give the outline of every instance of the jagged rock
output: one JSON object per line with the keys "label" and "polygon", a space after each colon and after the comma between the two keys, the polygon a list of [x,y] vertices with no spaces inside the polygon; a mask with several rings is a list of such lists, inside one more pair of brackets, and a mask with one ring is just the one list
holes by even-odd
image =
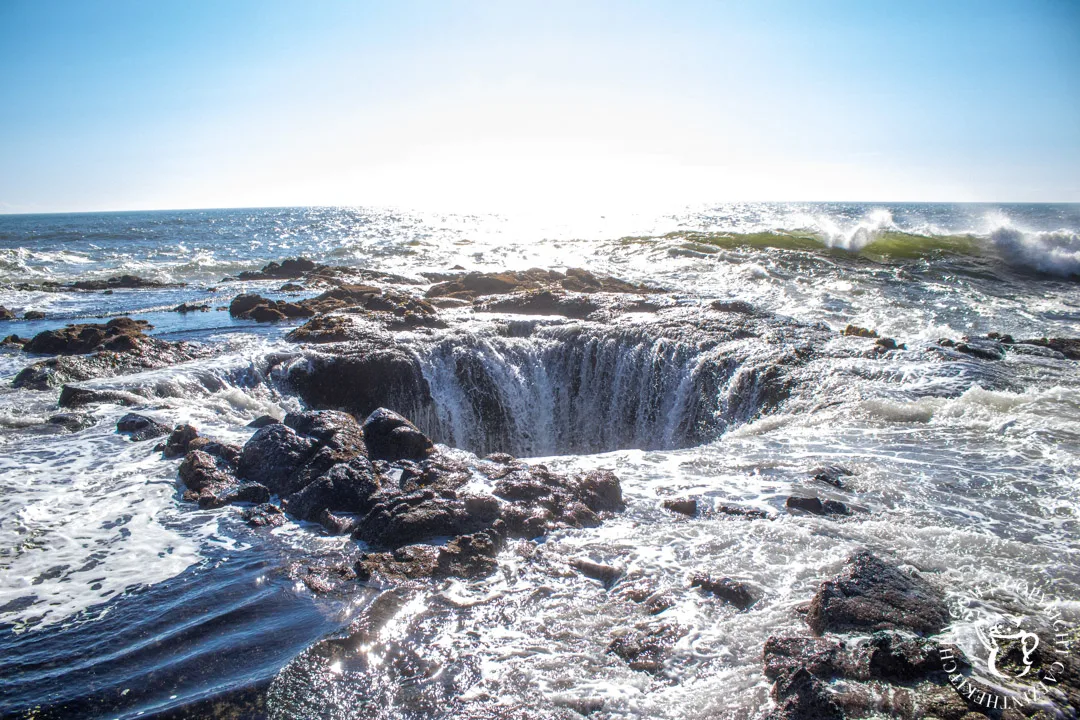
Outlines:
{"label": "jagged rock", "polygon": [[769,720],[843,720],[844,713],[827,691],[823,682],[812,675],[804,668],[799,668],[791,676],[782,678],[774,684],[772,695],[778,707],[767,716]]}
{"label": "jagged rock", "polygon": [[662,507],[673,512],[690,517],[696,516],[698,512],[698,503],[696,499],[692,498],[673,498],[662,501]]}
{"label": "jagged rock", "polygon": [[123,416],[117,423],[117,432],[129,434],[132,441],[141,441],[167,435],[170,431],[169,427],[148,417],[134,413],[130,413]]}
{"label": "jagged rock", "polygon": [[274,505],[269,503],[264,503],[256,506],[245,508],[242,515],[246,522],[253,527],[277,527],[285,523],[286,520],[281,509]]}
{"label": "jagged rock", "polygon": [[410,414],[430,406],[433,402],[427,382],[423,376],[418,359],[410,353],[395,347],[385,348],[371,348],[363,347],[346,354],[330,354],[314,353],[309,355],[306,363],[296,363],[289,368],[287,380],[309,407],[340,409],[364,418],[380,407],[396,407]]}
{"label": "jagged rock", "polygon": [[248,423],[246,427],[257,429],[280,422],[279,420],[270,415],[262,415]]}
{"label": "jagged rock", "polygon": [[314,317],[303,325],[289,332],[285,337],[291,341],[301,343],[334,343],[360,339],[363,335],[363,331],[359,330],[353,318],[343,315],[327,315],[323,314]]}
{"label": "jagged rock", "polygon": [[46,314],[41,311],[32,310],[24,313],[23,319],[28,320],[41,320],[46,318]]}
{"label": "jagged rock", "polygon": [[241,478],[260,483],[268,487],[272,492],[282,495],[290,494],[298,489],[289,482],[291,478],[313,454],[317,446],[313,440],[299,435],[291,428],[283,424],[273,424],[260,429],[245,444],[240,457],[237,473]]}
{"label": "jagged rock", "polygon": [[47,420],[48,424],[60,426],[72,433],[80,431],[96,424],[96,420],[89,413],[61,413],[50,416]]}
{"label": "jagged rock", "polygon": [[163,451],[164,457],[169,458],[181,457],[187,453],[189,449],[190,443],[198,437],[197,429],[189,424],[184,424],[174,428],[167,439]]}
{"label": "jagged rock", "polygon": [[665,658],[686,630],[676,625],[665,624],[657,626],[641,626],[629,629],[610,643],[608,647],[608,652],[617,656],[626,662],[631,669],[657,675],[663,671]]}
{"label": "jagged rock", "polygon": [[813,497],[789,496],[785,503],[785,508],[808,512],[817,515],[850,515],[852,510],[843,502],[827,499],[823,501],[819,498]]}
{"label": "jagged rock", "polygon": [[113,404],[128,406],[138,405],[147,402],[145,398],[126,391],[110,390],[96,390],[68,385],[64,385],[59,396],[58,407],[69,408],[80,407],[94,403]]}
{"label": "jagged rock", "polygon": [[242,483],[234,489],[230,491],[225,499],[226,502],[232,503],[239,502],[257,504],[261,504],[269,502],[270,498],[270,492],[265,486],[258,483]]}
{"label": "jagged rock", "polygon": [[363,426],[363,434],[371,457],[376,459],[395,460],[407,459],[414,460],[422,459],[431,454],[434,446],[431,440],[406,418],[386,408],[378,408],[365,419]]}
{"label": "jagged rock", "polygon": [[894,338],[878,338],[875,343],[875,347],[882,351],[887,351],[900,349],[901,350],[907,349],[905,345],[897,342]]}
{"label": "jagged rock", "polygon": [[306,274],[316,270],[319,266],[312,260],[302,257],[284,259],[280,264],[272,261],[263,267],[261,271],[243,271],[237,276],[243,280],[282,279],[292,279],[301,278]]}
{"label": "jagged rock", "polygon": [[101,349],[120,349],[126,346],[126,341],[135,336],[144,336],[144,331],[153,328],[148,322],[123,317],[119,317],[102,324],[72,324],[60,329],[44,331],[36,335],[23,347],[27,353],[59,355],[86,354]]}
{"label": "jagged rock", "polygon": [[315,314],[315,311],[301,304],[271,300],[255,294],[242,294],[233,299],[229,307],[230,316],[240,319],[250,319],[260,322],[272,322],[290,318],[309,317]]}
{"label": "jagged rock", "polygon": [[284,510],[304,520],[319,521],[323,512],[365,513],[372,507],[371,499],[380,489],[380,479],[369,461],[361,455],[353,458],[349,461],[336,464],[301,489],[284,499]]}
{"label": "jagged rock", "polygon": [[16,334],[5,336],[1,342],[0,340],[0,345],[15,349],[22,349],[25,344],[29,342],[29,339],[23,338]]}
{"label": "jagged rock", "polygon": [[774,681],[790,677],[801,668],[806,670],[816,677],[826,679],[840,674],[849,663],[846,653],[846,644],[842,641],[829,638],[794,637],[781,637],[771,636],[766,640],[763,653],[764,673],[767,678]]}
{"label": "jagged rock", "polygon": [[[62,355],[37,362],[28,366],[18,373],[12,382],[12,387],[39,390],[44,390],[67,383],[155,369],[184,362],[211,354],[212,349],[194,343],[165,341],[146,336],[140,332],[124,333],[111,336],[97,346],[93,354]],[[50,343],[64,341],[53,339]]]}
{"label": "jagged rock", "polygon": [[584,318],[601,308],[600,305],[590,300],[588,296],[561,292],[554,292],[545,289],[526,292],[496,299],[479,305],[477,309],[487,312],[512,313],[531,315],[556,315],[574,318]]}
{"label": "jagged rock", "polygon": [[12,320],[16,319],[15,313],[3,306],[0,306],[0,320]]}
{"label": "jagged rock", "polygon": [[741,610],[745,610],[757,602],[758,598],[757,594],[745,583],[726,577],[715,578],[706,573],[696,573],[691,577],[690,586],[700,588],[731,604]]}
{"label": "jagged rock", "polygon": [[451,537],[483,531],[491,527],[499,517],[497,506],[490,508],[488,512],[478,512],[475,505],[468,504],[465,499],[457,497],[453,491],[445,490],[440,492],[428,489],[388,497],[376,503],[364,517],[357,529],[355,536],[373,546],[393,548],[430,540],[439,537]]}
{"label": "jagged rock", "polygon": [[910,574],[866,551],[860,551],[851,557],[839,575],[822,583],[811,602],[805,621],[815,633],[855,630],[867,631],[905,629],[924,634],[931,634],[941,631],[950,620],[942,593],[916,574]]}
{"label": "jagged rock", "polygon": [[220,461],[208,453],[198,450],[193,450],[186,455],[179,468],[179,475],[181,480],[190,490],[198,495],[215,495],[235,483],[235,479],[222,467]]}

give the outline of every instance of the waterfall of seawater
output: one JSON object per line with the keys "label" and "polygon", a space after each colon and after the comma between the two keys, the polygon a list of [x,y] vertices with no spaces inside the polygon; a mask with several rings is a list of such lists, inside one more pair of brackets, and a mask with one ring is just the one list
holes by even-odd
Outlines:
{"label": "waterfall of seawater", "polygon": [[539,332],[522,338],[494,335],[454,336],[436,344],[420,359],[435,407],[417,421],[438,441],[479,453],[506,452],[520,457],[593,453],[627,448],[672,449],[696,445],[718,437],[731,424],[747,420],[760,410],[763,396],[759,364],[744,365],[738,358],[673,340],[650,338],[634,332],[595,335],[578,328]]}

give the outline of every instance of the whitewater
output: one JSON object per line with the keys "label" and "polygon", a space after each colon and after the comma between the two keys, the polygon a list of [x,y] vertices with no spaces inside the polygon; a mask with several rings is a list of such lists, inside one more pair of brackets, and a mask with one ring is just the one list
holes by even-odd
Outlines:
{"label": "whitewater", "polygon": [[[777,703],[762,669],[762,649],[769,637],[806,634],[803,605],[861,548],[888,555],[931,579],[949,602],[970,602],[1016,615],[1025,607],[1011,587],[1038,586],[1066,619],[1080,611],[1080,361],[1048,344],[1000,342],[1080,337],[1080,205],[740,203],[661,214],[528,217],[353,208],[287,208],[0,216],[0,303],[13,317],[0,322],[0,338],[126,316],[151,323],[153,339],[190,343],[204,354],[176,364],[69,382],[82,388],[127,393],[128,406],[101,401],[72,411],[57,407],[61,386],[13,387],[12,380],[38,357],[7,341],[0,356],[0,717],[213,717],[235,706],[251,717],[497,717],[452,710],[490,701],[514,717],[690,719],[764,717]],[[307,319],[262,323],[229,314],[232,299],[246,292],[293,303],[316,297],[327,287],[306,279],[225,279],[295,256],[346,269],[381,289],[420,299],[464,274],[578,268],[646,287],[650,294],[598,304],[593,314],[510,312],[471,300],[437,304],[441,326],[361,329],[412,358],[429,395],[401,394],[395,410],[414,422],[451,457],[506,453],[569,475],[610,468],[620,480],[626,508],[593,527],[560,529],[500,551],[494,575],[404,583],[340,584],[324,591],[298,579],[297,566],[353,560],[362,542],[290,515],[276,528],[251,527],[236,506],[200,507],[184,499],[176,461],[116,431],[117,420],[132,411],[241,447],[252,435],[251,421],[325,406],[360,413],[346,382],[318,401],[300,383],[323,352],[287,336]],[[610,649],[629,631],[678,627],[655,672],[636,670]],[[365,663],[319,665],[326,642],[374,616],[383,623]],[[745,610],[688,586],[688,577],[705,571],[736,579],[756,598]],[[81,290],[70,284],[126,275],[156,282],[152,286]],[[791,496],[844,503],[841,516],[791,511]],[[574,569],[581,558],[613,569],[617,581],[597,580]],[[629,598],[640,585],[665,606],[654,614]],[[975,658],[981,647],[957,620],[958,646]],[[691,518],[664,503],[688,497],[698,504]],[[1046,711],[1070,718],[1068,704],[1049,698]],[[896,708],[870,707],[866,717],[902,715]],[[185,302],[206,311],[175,312]]]}

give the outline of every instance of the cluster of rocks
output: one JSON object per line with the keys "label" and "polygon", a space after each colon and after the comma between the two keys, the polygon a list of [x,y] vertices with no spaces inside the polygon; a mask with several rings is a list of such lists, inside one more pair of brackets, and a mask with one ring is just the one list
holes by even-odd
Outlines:
{"label": "cluster of rocks", "polygon": [[[352,570],[354,578],[395,580],[454,575],[472,577],[495,572],[495,555],[508,538],[536,538],[556,528],[598,526],[604,515],[623,509],[620,482],[611,472],[598,471],[572,476],[554,473],[542,465],[529,465],[504,455],[480,459],[466,454],[441,452],[411,421],[383,407],[370,414],[362,424],[349,414],[335,411],[312,411],[288,414],[282,423],[267,417],[243,447],[208,440],[187,424],[175,428],[161,447],[166,457],[183,457],[178,473],[186,488],[183,498],[209,508],[240,502],[252,504],[242,512],[252,525],[276,525],[284,521],[283,513],[320,524],[331,533],[350,534],[375,551],[359,557]],[[129,415],[127,431],[135,429]]]}
{"label": "cluster of rocks", "polygon": [[[27,320],[38,320],[45,319],[46,316],[44,312],[40,311],[31,310],[24,313],[22,319]],[[0,320],[14,320],[19,319],[15,312],[12,311],[4,306],[0,306]]]}
{"label": "cluster of rocks", "polygon": [[134,275],[127,274],[103,279],[82,280],[66,283],[62,283],[54,281],[43,281],[39,283],[18,283],[13,286],[16,290],[39,292],[63,292],[75,290],[82,291],[102,291],[107,294],[119,289],[153,289],[169,287],[183,287],[185,283],[167,283],[146,279]]}
{"label": "cluster of rocks", "polygon": [[[343,285],[326,291],[315,297],[293,302],[268,299],[256,294],[245,294],[237,296],[230,305],[229,311],[233,317],[261,322],[273,322],[293,318],[311,317],[320,314],[319,321],[298,330],[292,337],[299,341],[322,342],[321,333],[330,316],[320,315],[337,310],[346,310],[353,313],[366,313],[382,320],[385,325],[397,327],[442,326],[434,307],[425,301],[403,292],[366,285]],[[343,320],[331,320],[340,324]]]}
{"label": "cluster of rocks", "polygon": [[[1008,350],[1028,354],[1036,353],[1036,348],[1042,349],[1044,353],[1065,359],[1080,360],[1080,338],[1036,338],[1021,340],[1015,340],[1012,335],[995,332],[991,332],[984,336],[978,337],[965,336],[958,340],[943,337],[937,341],[936,347],[988,361],[1000,361],[1005,359]],[[875,339],[874,353],[881,353],[889,350],[906,349],[905,345],[898,343],[895,339],[880,337],[875,330],[849,324],[841,331],[841,335]]]}
{"label": "cluster of rocks", "polygon": [[193,343],[164,341],[144,334],[153,327],[145,321],[119,317],[102,324],[71,324],[59,329],[44,331],[27,340],[14,335],[5,339],[5,344],[21,346],[26,353],[52,355],[56,357],[33,363],[18,373],[12,381],[12,387],[43,390],[70,382],[159,368],[205,356],[210,352],[208,348]]}
{"label": "cluster of rocks", "polygon": [[[401,284],[418,284],[417,280],[385,272],[322,264],[305,257],[286,258],[280,262],[273,261],[265,265],[261,270],[240,272],[236,277],[223,277],[222,282],[272,280],[303,280],[311,284],[338,285],[350,280],[361,279],[370,281],[381,280]],[[280,291],[303,290],[302,285],[289,283],[281,287]]]}

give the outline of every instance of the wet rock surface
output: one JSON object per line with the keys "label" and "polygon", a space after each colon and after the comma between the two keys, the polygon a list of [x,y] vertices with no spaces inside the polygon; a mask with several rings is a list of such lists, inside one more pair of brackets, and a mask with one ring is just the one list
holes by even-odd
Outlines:
{"label": "wet rock surface", "polygon": [[131,373],[174,365],[210,355],[213,349],[195,343],[166,341],[148,336],[144,333],[152,327],[147,322],[120,317],[103,324],[78,324],[40,333],[22,345],[27,353],[57,355],[52,358],[31,364],[18,373],[12,381],[12,387],[36,390],[45,390],[71,382]]}
{"label": "wet rock surface", "polygon": [[117,423],[117,432],[126,434],[134,441],[141,441],[163,436],[170,433],[169,427],[149,417],[133,413],[129,413],[123,416]]}
{"label": "wet rock surface", "polygon": [[185,498],[210,508],[238,502],[255,504],[243,514],[253,526],[272,526],[281,523],[281,510],[299,520],[321,523],[331,534],[351,534],[370,548],[348,572],[353,579],[391,581],[432,577],[480,577],[496,570],[496,555],[508,538],[533,538],[559,528],[594,527],[606,516],[624,508],[618,477],[604,469],[568,476],[506,457],[485,461],[466,453],[441,451],[405,417],[379,407],[362,424],[349,414],[336,411],[311,411],[287,414],[284,422],[264,423],[240,449],[202,438],[190,424],[175,427],[162,447],[165,457],[184,456],[177,472],[186,488]]}
{"label": "wet rock surface", "polygon": [[856,630],[869,631],[902,629],[924,634],[938,633],[949,623],[949,614],[941,592],[915,572],[909,572],[866,551],[861,551],[850,558],[849,562],[837,576],[822,583],[811,602],[806,620],[813,632]]}

